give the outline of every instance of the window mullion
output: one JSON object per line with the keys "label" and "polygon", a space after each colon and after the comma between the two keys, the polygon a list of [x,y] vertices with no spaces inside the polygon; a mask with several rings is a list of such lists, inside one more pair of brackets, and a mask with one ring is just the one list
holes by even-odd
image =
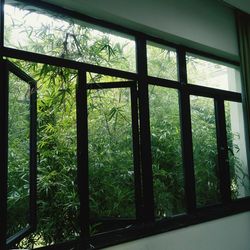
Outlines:
{"label": "window mullion", "polygon": [[0,227],[0,249],[6,249],[7,222],[6,217],[7,219],[7,178],[8,146],[8,74],[6,62],[0,57],[0,69],[1,67],[0,80],[1,83],[0,88],[0,105],[1,109],[0,116],[0,160],[1,164],[0,171],[0,222],[1,220]]}
{"label": "window mullion", "polygon": [[4,2],[5,2],[4,0],[0,0],[0,47],[1,51],[4,45]]}
{"label": "window mullion", "polygon": [[37,85],[35,81],[33,81],[30,85],[30,108],[31,106],[30,115],[30,223],[32,228],[35,232],[37,225]]}
{"label": "window mullion", "polygon": [[143,218],[145,222],[150,222],[154,221],[154,207],[153,184],[152,162],[151,149],[150,127],[149,122],[149,101],[148,94],[147,71],[147,65],[146,44],[146,40],[142,37],[137,37],[136,41],[137,63],[137,68],[139,79],[138,88],[139,106],[140,128],[140,140],[141,160],[142,182],[142,187],[143,205],[144,209]]}
{"label": "window mullion", "polygon": [[230,175],[228,157],[228,147],[227,143],[226,124],[225,111],[224,100],[222,99],[217,99],[216,98],[215,103],[216,120],[217,134],[218,156],[219,164],[220,186],[220,187],[222,199],[222,202],[226,203],[230,202],[231,198],[230,183]]}
{"label": "window mullion", "polygon": [[77,173],[79,195],[80,203],[80,218],[81,240],[81,244],[84,249],[88,247],[89,237],[89,185],[88,162],[88,135],[87,112],[87,80],[85,71],[79,70],[78,73],[78,80],[76,92],[77,117],[77,169],[78,175]]}
{"label": "window mullion", "polygon": [[130,88],[131,90],[131,103],[132,123],[133,143],[133,155],[134,165],[135,191],[134,189],[135,195],[136,213],[136,217],[138,221],[141,221],[143,216],[143,210],[142,189],[142,181],[141,177],[140,160],[140,150],[139,135],[138,114],[138,102],[137,100],[138,96],[137,87],[138,86],[134,85]]}
{"label": "window mullion", "polygon": [[179,80],[182,85],[180,91],[179,97],[179,101],[181,117],[181,123],[182,143],[183,165],[184,165],[185,187],[187,210],[188,213],[193,213],[196,207],[195,181],[194,172],[192,141],[191,115],[190,110],[190,99],[188,91],[188,86],[186,86],[187,82],[186,58],[184,49],[179,48],[178,52],[178,60]]}

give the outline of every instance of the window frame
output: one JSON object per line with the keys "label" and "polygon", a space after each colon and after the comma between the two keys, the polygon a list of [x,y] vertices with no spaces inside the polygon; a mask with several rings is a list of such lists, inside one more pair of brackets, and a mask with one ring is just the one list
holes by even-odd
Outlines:
{"label": "window frame", "polygon": [[[190,95],[196,95],[215,98],[216,102],[216,111],[218,134],[222,142],[226,141],[225,134],[223,134],[224,128],[219,127],[224,124],[224,118],[222,113],[224,100],[242,102],[243,106],[245,101],[242,97],[243,93],[238,93],[189,84],[187,80],[186,53],[190,53],[234,65],[239,66],[238,62],[191,48],[179,45],[101,20],[71,11],[62,8],[42,1],[20,0],[20,2],[66,15],[93,24],[126,34],[134,37],[136,45],[136,54],[137,72],[133,73],[55,57],[4,47],[4,0],[0,0],[0,65],[3,69],[0,74],[0,78],[3,83],[7,78],[7,69],[4,60],[8,57],[74,69],[78,70],[78,79],[76,96],[77,114],[77,151],[78,179],[85,185],[79,185],[81,229],[80,240],[72,241],[45,248],[49,249],[66,249],[70,247],[79,245],[87,248],[91,244],[97,249],[132,240],[188,226],[250,210],[250,197],[241,198],[236,200],[228,199],[228,175],[224,176],[223,187],[224,198],[222,204],[199,208],[196,207],[194,166],[193,162],[192,141],[191,118],[189,100]],[[136,146],[143,157],[137,159],[140,166],[139,171],[141,182],[141,198],[139,204],[141,216],[136,224],[128,228],[124,228],[89,237],[89,206],[87,201],[89,196],[88,179],[88,158],[86,153],[88,149],[88,142],[83,139],[88,137],[87,126],[87,81],[86,72],[91,72],[129,79],[137,83],[134,88],[136,94],[132,97],[138,101],[138,107],[132,107],[139,115],[139,128],[138,135],[140,143]],[[182,156],[184,164],[184,170],[186,201],[186,214],[155,221],[154,214],[154,205],[150,130],[148,86],[150,83],[165,87],[173,88],[179,91],[179,95],[182,147]],[[158,43],[175,49],[177,53],[177,63],[178,81],[175,81],[149,76],[147,70],[147,53],[146,48],[147,42]],[[6,168],[2,167],[0,171],[0,220],[5,223],[0,223],[1,234],[0,239],[0,249],[6,249],[6,218],[7,208],[6,204],[7,196],[7,177]],[[6,157],[6,135],[7,127],[6,112],[0,112],[0,131],[3,137],[0,143],[0,155],[3,166],[7,166]],[[8,91],[3,84],[1,91],[0,106],[5,109],[7,102]],[[248,137],[248,131],[246,128],[246,144],[249,145]],[[224,171],[229,172],[226,165]],[[246,119],[246,111],[243,115]]]}
{"label": "window frame", "polygon": [[28,165],[29,173],[29,201],[28,205],[29,209],[28,220],[28,226],[20,230],[11,236],[6,239],[6,246],[10,246],[25,236],[35,231],[37,222],[37,204],[36,206],[37,194],[36,182],[37,176],[37,126],[36,122],[37,118],[37,112],[36,103],[37,99],[36,88],[36,81],[22,71],[12,63],[7,60],[3,60],[2,65],[4,72],[2,76],[2,83],[1,90],[4,94],[3,102],[2,100],[1,104],[2,108],[1,113],[3,113],[4,118],[2,122],[4,126],[4,130],[0,131],[4,134],[4,139],[0,146],[4,146],[4,151],[1,156],[4,161],[2,167],[2,173],[4,178],[1,181],[1,194],[5,198],[1,204],[1,210],[3,209],[4,214],[6,217],[1,218],[4,222],[4,234],[6,238],[7,223],[6,219],[7,215],[5,208],[7,211],[8,173],[8,129],[9,95],[9,75],[10,73],[14,75],[22,81],[29,86],[30,95],[29,100],[29,118],[30,122],[29,127],[30,134],[29,135],[29,161]]}
{"label": "window frame", "polygon": [[29,86],[30,97],[29,98],[29,106],[30,104],[29,113],[30,120],[29,129],[30,132],[29,137],[29,167],[28,165],[29,171],[29,212],[28,221],[29,225],[25,228],[16,233],[12,236],[7,239],[7,246],[12,245],[20,239],[36,230],[37,220],[37,206],[36,202],[37,198],[37,190],[36,186],[37,172],[37,123],[36,125],[37,117],[37,104],[36,106],[37,98],[37,84],[35,80],[25,73],[12,63],[7,60],[6,63],[7,69],[8,79],[6,83],[9,89],[9,73],[11,73],[20,79]]}

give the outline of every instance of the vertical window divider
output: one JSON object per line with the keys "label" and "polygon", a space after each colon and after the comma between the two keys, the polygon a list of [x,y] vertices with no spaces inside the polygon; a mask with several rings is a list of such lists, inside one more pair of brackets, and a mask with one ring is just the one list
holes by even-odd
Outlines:
{"label": "vertical window divider", "polygon": [[[250,119],[248,113],[247,100],[247,96],[246,91],[243,91],[241,95],[242,95],[242,99],[243,117],[244,121],[245,137],[246,147],[247,151],[250,151]],[[248,171],[250,174],[250,154],[247,154],[247,157]],[[241,77],[243,79],[242,75]],[[242,72],[240,73],[242,74]]]}
{"label": "vertical window divider", "polygon": [[1,220],[0,227],[0,249],[6,250],[7,227],[7,177],[8,171],[7,167],[8,161],[8,74],[7,65],[5,61],[1,56],[0,61],[0,69],[1,67],[0,76],[0,105],[1,109],[0,116],[0,160],[1,164],[0,171],[0,222]]}
{"label": "vertical window divider", "polygon": [[0,47],[1,53],[0,53],[2,56],[2,51],[4,44],[4,6],[5,0],[0,0]]}
{"label": "vertical window divider", "polygon": [[224,203],[228,203],[231,201],[230,180],[230,174],[228,156],[227,134],[226,130],[226,126],[225,109],[224,100],[220,98],[221,99],[215,99],[215,108],[216,118],[217,140],[218,149],[219,171],[220,187],[222,202]]}
{"label": "vertical window divider", "polygon": [[30,134],[31,132],[30,139],[30,223],[33,231],[34,230],[35,231],[37,227],[37,83],[33,80],[30,84],[30,108],[31,106],[30,115]]}
{"label": "vertical window divider", "polygon": [[90,235],[89,230],[89,192],[88,159],[88,134],[87,111],[87,80],[86,71],[79,69],[78,72],[78,79],[76,89],[76,96],[77,118],[77,181],[79,194],[80,206],[80,245],[85,249],[87,249],[89,245],[89,239]]}
{"label": "vertical window divider", "polygon": [[147,60],[146,43],[146,39],[142,36],[137,36],[136,39],[136,56],[137,62],[138,80],[139,78],[138,85],[139,109],[140,125],[140,140],[141,160],[142,182],[142,187],[143,205],[144,209],[143,214],[143,218],[144,222],[154,222],[154,206],[153,183],[152,161],[151,148],[150,126],[149,121],[149,99],[148,94],[147,71]]}
{"label": "vertical window divider", "polygon": [[132,123],[133,147],[134,170],[135,186],[134,185],[135,190],[135,194],[136,214],[136,218],[138,222],[141,222],[143,218],[142,217],[143,211],[142,186],[142,179],[141,177],[142,175],[140,167],[140,150],[139,135],[138,114],[138,102],[137,98],[138,98],[137,86],[137,82],[134,82],[134,85],[130,88],[131,94],[131,103]]}
{"label": "vertical window divider", "polygon": [[187,213],[191,214],[195,212],[196,206],[195,180],[194,169],[193,155],[192,142],[192,133],[191,120],[190,101],[190,97],[188,92],[187,79],[186,56],[185,50],[181,47],[177,49],[178,67],[179,79],[181,86],[179,93],[179,100],[181,119],[181,126],[182,150],[185,181],[185,191],[187,207]]}
{"label": "vertical window divider", "polygon": [[6,250],[7,228],[7,189],[8,161],[8,77],[7,64],[3,58],[4,34],[4,0],[0,0],[0,70],[1,68],[0,75],[0,105],[1,109],[0,116],[0,160],[1,164],[0,171],[0,222],[1,220],[0,227],[0,249]]}

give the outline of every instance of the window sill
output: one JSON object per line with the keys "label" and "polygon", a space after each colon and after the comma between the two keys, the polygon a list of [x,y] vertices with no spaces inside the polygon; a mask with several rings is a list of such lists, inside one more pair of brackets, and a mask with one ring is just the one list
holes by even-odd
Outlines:
{"label": "window sill", "polygon": [[[160,220],[155,222],[144,224],[140,224],[132,225],[128,227],[104,233],[99,234],[91,237],[90,242],[90,249],[102,249],[108,247],[151,236],[162,233],[165,233],[174,230],[218,219],[229,216],[248,211],[250,211],[250,198],[244,198],[237,200],[233,201],[229,204],[225,205],[218,205],[202,208],[197,209],[195,213],[191,214],[186,214]],[[52,246],[39,248],[40,249],[46,249],[69,250],[80,249],[79,247],[80,243],[78,239],[74,241],[72,241]]]}

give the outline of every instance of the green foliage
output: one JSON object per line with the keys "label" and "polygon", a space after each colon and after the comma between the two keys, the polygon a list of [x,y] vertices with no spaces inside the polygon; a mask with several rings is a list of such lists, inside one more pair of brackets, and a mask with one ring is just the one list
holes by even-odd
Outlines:
{"label": "green foliage", "polygon": [[155,213],[157,217],[163,217],[170,216],[184,212],[185,208],[184,186],[181,144],[180,123],[179,114],[178,95],[177,91],[161,87],[154,86],[150,86],[149,90],[150,104],[151,143],[153,162],[154,186],[155,206],[156,204]]}
{"label": "green foliage", "polygon": [[9,166],[8,185],[8,211],[9,211],[7,220],[8,222],[8,236],[10,236],[17,232],[27,225],[28,212],[29,206],[29,134],[29,88],[19,79],[14,75],[10,73],[9,102],[9,131],[8,136],[9,140],[8,161]]}
{"label": "green foliage", "polygon": [[196,184],[197,204],[200,206],[216,203],[220,200],[219,179],[218,153],[217,152],[216,123],[215,118],[214,103],[213,99],[201,97],[191,96],[191,114],[192,124],[193,146],[193,153],[195,174],[196,180]]}
{"label": "green foliage", "polygon": [[129,89],[112,89],[110,90],[91,90],[88,96],[89,104],[88,102],[89,138],[89,164],[90,186],[90,208],[92,218],[103,217],[134,217],[134,190],[133,186],[134,176],[133,165],[132,142],[131,114]]}
{"label": "green foliage", "polygon": [[[76,134],[76,109],[75,94],[77,79],[77,72],[63,68],[14,60],[12,61],[38,82],[37,92],[38,96],[38,181],[38,227],[35,233],[24,239],[18,246],[32,248],[39,245],[48,245],[79,237],[79,197],[77,185]],[[89,177],[91,234],[102,232],[105,219],[122,218],[135,218],[135,207],[132,128],[130,89],[120,88],[121,89],[89,90],[88,95],[88,137],[89,153]],[[25,19],[25,15],[38,15],[25,11],[21,20],[19,14],[7,25],[8,35],[5,42],[8,46],[94,64],[130,71],[134,71],[135,66],[133,46],[110,35],[76,23],[72,20],[62,20],[56,17],[40,17],[43,24],[33,26]],[[184,179],[181,144],[181,134],[178,91],[152,85],[149,89],[151,141],[152,148],[155,206],[155,214],[157,218],[170,217],[185,211]],[[14,76],[10,76],[9,151],[8,235],[11,235],[27,225],[28,208],[29,180],[28,165],[29,159],[28,148],[29,126],[27,98],[27,91]],[[219,194],[218,171],[214,107],[210,99],[194,97],[191,101],[192,129],[193,133],[193,147],[196,181],[196,192],[198,205],[202,206],[216,202],[220,199]],[[152,46],[149,58],[152,75],[159,77],[166,77],[161,75],[168,66],[167,78],[176,80],[177,75],[175,54]],[[238,171],[242,169],[242,163],[235,154],[230,160],[235,167],[231,174],[233,184],[240,186]],[[112,77],[88,73],[88,81],[94,83],[117,80]],[[231,123],[227,122],[229,146],[234,150],[239,146],[232,141],[235,136],[230,129]],[[13,42],[12,31],[23,32],[25,39],[23,44]],[[238,187],[231,191],[236,198]],[[156,52],[160,57],[153,57]]]}

